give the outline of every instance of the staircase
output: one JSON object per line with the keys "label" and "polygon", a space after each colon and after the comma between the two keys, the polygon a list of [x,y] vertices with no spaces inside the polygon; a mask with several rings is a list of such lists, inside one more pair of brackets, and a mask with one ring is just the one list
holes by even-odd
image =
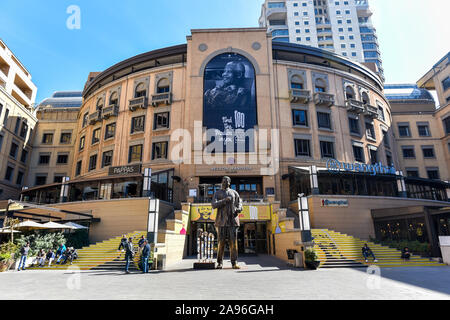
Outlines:
{"label": "staircase", "polygon": [[[122,236],[119,236],[114,238],[88,246],[78,250],[78,259],[74,260],[73,265],[77,267],[81,270],[125,270],[125,253],[118,250]],[[55,260],[49,268],[48,263],[43,267],[30,267],[27,269],[42,270],[64,270],[70,267],[70,262],[63,265],[56,264]],[[126,235],[127,238],[132,237],[135,249],[137,250],[138,239],[142,236],[146,236],[148,234],[143,231],[137,231]],[[130,271],[137,270],[138,263],[140,257],[136,254],[134,258],[134,264],[130,264],[129,269]]]}
{"label": "staircase", "polygon": [[[445,264],[440,263],[416,256],[412,254],[409,261],[404,261],[401,257],[401,251],[363,240],[341,233],[326,229],[311,229],[314,243],[314,248],[318,255],[320,262],[320,268],[359,267],[366,267],[369,265],[376,265],[380,267],[398,267],[421,266],[445,266]],[[365,262],[361,249],[366,242],[368,244],[378,261],[373,263],[373,258],[369,257],[369,263]]]}

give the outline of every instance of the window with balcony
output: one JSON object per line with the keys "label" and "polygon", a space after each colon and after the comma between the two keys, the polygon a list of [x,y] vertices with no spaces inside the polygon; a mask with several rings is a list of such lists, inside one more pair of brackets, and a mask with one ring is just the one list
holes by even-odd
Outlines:
{"label": "window with balcony", "polygon": [[60,143],[63,144],[70,144],[71,142],[71,135],[73,135],[69,132],[65,132],[61,133],[60,139]]}
{"label": "window with balcony", "polygon": [[163,78],[159,80],[157,86],[157,94],[164,93],[170,92],[170,84],[169,79],[165,78]]}
{"label": "window with balcony", "polygon": [[331,116],[329,113],[321,112],[317,112],[318,126],[318,128],[323,129],[327,129],[331,130],[332,129],[331,122]]}
{"label": "window with balcony", "polygon": [[105,140],[112,138],[115,136],[116,127],[116,123],[111,123],[107,125],[106,124],[105,131]]}
{"label": "window with balcony", "polygon": [[101,128],[98,128],[94,130],[92,136],[92,140],[91,144],[95,144],[99,142],[100,140]]}
{"label": "window with balcony", "polygon": [[142,160],[142,149],[143,145],[141,144],[139,145],[130,146],[129,151],[128,163],[137,162],[141,162]]}
{"label": "window with balcony", "polygon": [[113,92],[110,96],[109,103],[110,106],[118,106],[119,104],[119,97],[117,91]]}
{"label": "window with balcony", "polygon": [[170,120],[170,113],[168,112],[165,112],[161,113],[155,113],[154,116],[154,130],[163,129],[167,129],[169,128]]}
{"label": "window with balcony", "polygon": [[293,126],[308,126],[307,111],[305,110],[300,110],[294,109],[293,111],[292,109]]}
{"label": "window with balcony", "polygon": [[152,148],[152,160],[165,159],[167,159],[168,146],[168,142],[166,141],[162,142],[157,142],[153,143]]}
{"label": "window with balcony", "polygon": [[353,150],[355,161],[363,163],[365,162],[364,152],[363,147],[362,147],[358,145],[353,145]]}
{"label": "window with balcony", "polygon": [[97,100],[96,109],[97,111],[102,110],[104,106],[104,103],[102,98],[100,98]]}
{"label": "window with balcony", "polygon": [[137,116],[139,117],[134,117],[132,118],[131,129],[131,133],[144,132],[145,118],[145,116]]}
{"label": "window with balcony", "polygon": [[354,89],[350,86],[347,86],[345,90],[345,95],[347,100],[353,99],[357,98],[355,97],[355,93]]}
{"label": "window with balcony", "polygon": [[320,141],[320,145],[321,155],[322,158],[334,158],[334,144],[333,142],[325,141]]}
{"label": "window with balcony", "polygon": [[52,144],[53,140],[53,133],[44,133],[43,136],[42,140],[42,144]]}
{"label": "window with balcony", "polygon": [[112,165],[113,157],[113,150],[111,150],[103,153],[102,158],[102,168],[107,167]]}
{"label": "window with balcony", "polygon": [[97,154],[93,154],[95,155],[90,156],[89,161],[89,169],[87,170],[91,171],[96,169],[97,163]]}
{"label": "window with balcony", "polygon": [[147,92],[145,88],[145,87],[144,83],[140,83],[136,86],[135,93],[135,98],[144,97],[146,96]]}
{"label": "window with balcony", "polygon": [[298,157],[309,157],[311,156],[310,141],[311,140],[303,139],[294,139],[295,147],[295,155]]}
{"label": "window with balcony", "polygon": [[291,78],[291,89],[303,89],[304,87],[303,80],[300,76],[296,75]]}
{"label": "window with balcony", "polygon": [[57,164],[61,165],[62,164],[67,164],[68,162],[69,155],[67,154],[58,154],[57,157]]}
{"label": "window with balcony", "polygon": [[325,93],[327,91],[327,87],[326,83],[324,79],[319,78],[315,80],[315,92],[321,92]]}
{"label": "window with balcony", "polygon": [[370,100],[369,96],[367,92],[363,91],[361,94],[361,98],[363,103],[366,104],[370,104]]}

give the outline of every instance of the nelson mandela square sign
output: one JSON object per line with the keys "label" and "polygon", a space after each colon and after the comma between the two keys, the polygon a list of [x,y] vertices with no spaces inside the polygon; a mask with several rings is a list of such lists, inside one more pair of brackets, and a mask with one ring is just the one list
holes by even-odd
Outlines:
{"label": "nelson mandela square sign", "polygon": [[254,151],[254,128],[257,124],[256,88],[255,73],[254,67],[248,59],[241,55],[234,53],[225,53],[217,56],[208,63],[205,69],[204,78],[203,111],[203,125],[207,130],[207,136],[208,142],[207,151],[210,152],[220,153],[224,151],[231,152],[245,152]]}

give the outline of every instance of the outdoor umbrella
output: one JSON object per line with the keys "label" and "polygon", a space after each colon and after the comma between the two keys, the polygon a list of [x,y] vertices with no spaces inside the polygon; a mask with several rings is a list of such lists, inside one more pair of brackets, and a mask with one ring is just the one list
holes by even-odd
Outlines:
{"label": "outdoor umbrella", "polygon": [[49,229],[73,229],[73,227],[71,226],[66,225],[53,222],[48,222],[43,224],[44,228]]}
{"label": "outdoor umbrella", "polygon": [[[11,234],[11,229],[9,228],[0,228],[0,234]],[[14,230],[13,229],[13,233],[20,233],[20,231]]]}
{"label": "outdoor umbrella", "polygon": [[64,225],[72,227],[73,230],[90,229],[88,227],[80,225],[76,223],[72,222],[68,222],[64,224]]}
{"label": "outdoor umbrella", "polygon": [[14,228],[15,229],[27,229],[31,230],[36,229],[46,229],[46,227],[44,225],[37,223],[33,221],[24,221],[20,223],[15,225]]}

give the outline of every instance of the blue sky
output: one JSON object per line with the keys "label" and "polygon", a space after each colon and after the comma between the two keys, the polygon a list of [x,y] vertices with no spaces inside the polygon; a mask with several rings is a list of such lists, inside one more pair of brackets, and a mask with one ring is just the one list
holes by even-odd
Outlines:
{"label": "blue sky", "polygon": [[[257,27],[262,0],[120,0],[69,0],[40,0],[2,0],[0,15],[0,36],[32,74],[33,80],[38,88],[37,103],[57,90],[81,90],[90,71],[101,71],[120,61],[143,52],[186,42],[186,35],[190,35],[190,29],[201,28]],[[450,28],[448,22],[448,12],[450,12],[450,0],[370,0],[374,13],[374,21],[378,33],[387,82],[415,82],[435,63],[450,50]],[[66,26],[66,21],[69,16],[65,10],[71,5],[78,5],[81,10],[81,30],[69,30]]]}

